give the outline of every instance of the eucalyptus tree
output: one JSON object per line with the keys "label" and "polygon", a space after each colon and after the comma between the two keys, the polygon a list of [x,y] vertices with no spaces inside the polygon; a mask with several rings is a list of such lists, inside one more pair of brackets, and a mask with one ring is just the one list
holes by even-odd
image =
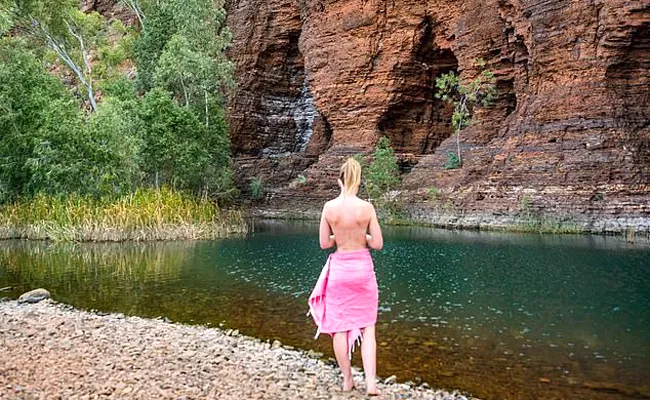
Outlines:
{"label": "eucalyptus tree", "polygon": [[202,0],[160,0],[155,3],[147,2],[133,4],[142,11],[142,18],[145,22],[135,46],[135,54],[138,65],[138,78],[141,89],[148,90],[155,86],[160,87],[168,91],[185,106],[191,107],[201,114],[205,125],[209,127],[212,104],[223,105],[228,90],[233,87],[233,64],[226,56],[226,50],[231,41],[231,35],[225,24],[226,16],[222,1]]}
{"label": "eucalyptus tree", "polygon": [[4,0],[5,5],[0,15],[0,32],[7,33],[14,30],[20,33],[25,33],[48,48],[73,74],[83,89],[84,96],[93,111],[97,109],[93,72],[93,62],[91,53],[96,49],[98,45],[106,40],[106,24],[103,18],[97,12],[85,13],[80,10],[76,0],[15,0],[10,3]]}
{"label": "eucalyptus tree", "polygon": [[[225,24],[226,17],[223,0],[125,0],[130,9],[137,11],[141,25],[141,31],[134,45],[134,57],[137,67],[137,87],[141,92],[145,92],[142,119],[149,122],[143,131],[146,157],[158,160],[142,167],[148,172],[148,179],[156,184],[165,182],[196,189],[200,187],[203,193],[221,193],[231,185],[228,133],[224,116],[225,102],[228,92],[233,86],[233,64],[225,55],[232,36]],[[161,108],[168,110],[169,118],[164,118],[157,112]],[[170,102],[171,98],[185,110],[176,109]],[[169,93],[169,100],[164,97],[163,92]],[[198,120],[201,125],[200,129],[194,125]]]}

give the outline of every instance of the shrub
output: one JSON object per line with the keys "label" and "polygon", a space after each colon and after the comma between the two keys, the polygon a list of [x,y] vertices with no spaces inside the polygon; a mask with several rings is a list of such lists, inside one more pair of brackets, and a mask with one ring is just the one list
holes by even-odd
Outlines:
{"label": "shrub", "polygon": [[427,189],[427,195],[430,200],[436,200],[440,199],[441,195],[441,190],[436,187],[431,187]]}
{"label": "shrub", "polygon": [[370,197],[377,201],[383,195],[399,184],[399,168],[397,160],[388,138],[382,137],[377,144],[372,162],[367,169],[366,178],[366,188]]}
{"label": "shrub", "polygon": [[178,105],[167,92],[156,88],[145,94],[139,109],[139,117],[142,124],[141,128],[143,144],[141,169],[145,172],[146,182],[155,187],[165,184],[196,192],[222,190],[230,184],[228,142],[224,123],[206,129],[196,114],[189,108]]}
{"label": "shrub", "polygon": [[[21,196],[29,195],[45,189],[53,193],[65,189],[70,183],[79,188],[78,181],[80,177],[78,146],[84,143],[82,136],[83,115],[77,104],[58,79],[45,72],[36,57],[22,41],[11,39],[1,39],[0,44],[0,133],[0,180],[2,184],[0,191],[0,203]],[[56,170],[59,164],[66,168],[65,172]],[[65,173],[73,173],[69,178]]]}
{"label": "shrub", "polygon": [[264,187],[262,179],[260,177],[256,177],[251,180],[251,181],[249,185],[250,192],[253,199],[257,200],[261,199],[264,195]]}
{"label": "shrub", "polygon": [[461,164],[461,161],[457,154],[452,152],[448,152],[448,158],[444,165],[442,166],[446,169],[456,169],[460,168]]}

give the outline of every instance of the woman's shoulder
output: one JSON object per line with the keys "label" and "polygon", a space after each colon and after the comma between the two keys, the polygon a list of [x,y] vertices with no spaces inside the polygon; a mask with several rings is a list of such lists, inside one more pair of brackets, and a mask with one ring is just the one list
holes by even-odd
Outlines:
{"label": "woman's shoulder", "polygon": [[[351,203],[349,199],[345,202],[346,208],[351,206],[366,209],[375,209],[371,202],[362,199],[357,196]],[[339,205],[343,204],[344,199],[340,197],[335,198],[328,201],[324,203],[323,209],[333,208]]]}
{"label": "woman's shoulder", "polygon": [[369,201],[359,198],[360,204],[362,204],[362,206],[370,209],[374,209],[374,208],[373,204]]}
{"label": "woman's shoulder", "polygon": [[334,198],[334,199],[329,200],[325,202],[324,207],[325,208],[332,207],[330,206],[336,205],[338,198]]}

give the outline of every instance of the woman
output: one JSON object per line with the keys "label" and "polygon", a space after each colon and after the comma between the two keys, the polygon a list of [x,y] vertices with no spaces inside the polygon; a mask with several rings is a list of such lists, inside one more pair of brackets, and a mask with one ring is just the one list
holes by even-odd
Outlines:
{"label": "woman", "polygon": [[351,391],[354,385],[351,370],[350,360],[355,342],[361,339],[361,350],[367,385],[367,395],[379,395],[375,380],[376,370],[376,350],[375,327],[378,303],[378,289],[373,264],[368,247],[380,251],[383,246],[383,238],[374,207],[368,202],[361,200],[357,196],[361,175],[361,166],[356,160],[349,158],[341,167],[338,182],[342,193],[336,198],[327,202],[324,207],[321,218],[319,236],[321,249],[327,249],[336,246],[336,252],[331,254],[309,299],[310,311],[318,327],[318,333],[324,332],[332,335],[335,355],[344,377],[343,391]]}

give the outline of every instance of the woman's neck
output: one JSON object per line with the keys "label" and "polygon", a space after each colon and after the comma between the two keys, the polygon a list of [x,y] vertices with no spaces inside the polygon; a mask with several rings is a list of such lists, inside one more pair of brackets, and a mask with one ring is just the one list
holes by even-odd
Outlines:
{"label": "woman's neck", "polygon": [[358,190],[354,190],[349,192],[347,192],[343,189],[342,189],[339,197],[345,198],[350,197],[356,197],[357,195]]}

